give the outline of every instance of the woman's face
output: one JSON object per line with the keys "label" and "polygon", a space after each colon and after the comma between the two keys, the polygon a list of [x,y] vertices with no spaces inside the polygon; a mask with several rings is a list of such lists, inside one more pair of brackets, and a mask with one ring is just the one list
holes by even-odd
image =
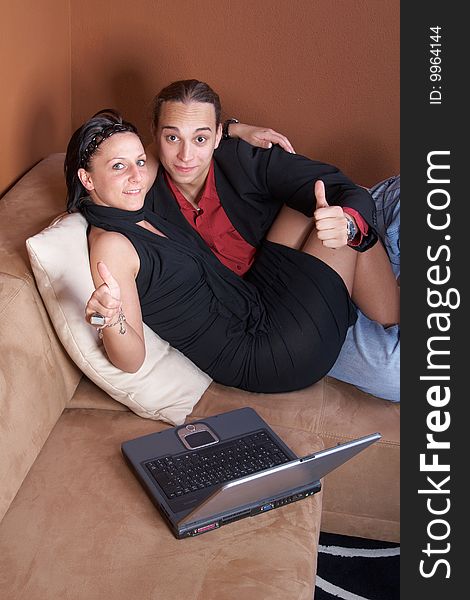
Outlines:
{"label": "woman's face", "polygon": [[143,206],[145,195],[148,190],[149,178],[147,171],[145,152],[139,137],[130,132],[115,134],[103,141],[91,159],[89,170],[79,169],[78,175],[83,185],[89,193],[91,199],[95,204],[113,207],[126,210],[138,210]]}

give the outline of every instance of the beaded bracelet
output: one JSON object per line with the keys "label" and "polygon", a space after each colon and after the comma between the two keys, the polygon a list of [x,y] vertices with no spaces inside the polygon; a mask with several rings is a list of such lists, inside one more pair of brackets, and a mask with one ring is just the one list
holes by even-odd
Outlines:
{"label": "beaded bracelet", "polygon": [[113,323],[107,324],[97,329],[99,339],[103,339],[103,331],[105,328],[109,328],[119,324],[120,327],[119,332],[122,336],[126,333],[127,329],[125,325],[126,318],[121,308],[120,307],[117,320]]}

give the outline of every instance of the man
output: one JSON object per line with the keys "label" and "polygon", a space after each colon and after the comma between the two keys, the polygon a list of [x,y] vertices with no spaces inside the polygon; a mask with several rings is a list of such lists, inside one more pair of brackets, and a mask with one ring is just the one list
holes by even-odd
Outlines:
{"label": "man", "polygon": [[[372,319],[387,327],[394,326],[398,319],[398,290],[383,247],[379,244],[373,248],[376,239],[374,206],[369,194],[351,182],[334,167],[284,152],[276,146],[267,151],[255,149],[243,143],[233,141],[219,145],[222,134],[220,120],[220,103],[216,94],[206,84],[192,80],[173,83],[156,96],[154,116],[154,135],[159,158],[164,169],[160,169],[155,183],[147,198],[147,205],[161,216],[182,226],[190,225],[208,245],[220,261],[241,277],[251,268],[258,248],[266,238],[295,248],[309,236],[315,223],[316,250],[314,254],[331,267],[342,277],[355,302]],[[296,220],[296,226],[276,227],[283,203],[291,208]],[[354,252],[350,248],[369,251],[362,254]],[[349,363],[355,364],[355,357],[351,355]],[[341,379],[341,373],[336,369],[336,376]],[[361,380],[364,374],[356,371]]]}
{"label": "man", "polygon": [[[357,321],[349,330],[339,356],[329,375],[335,378],[352,384],[364,391],[390,401],[400,402],[400,328],[398,324],[385,328],[381,324],[369,319],[359,311]],[[375,185],[370,191],[376,204],[377,216],[377,231],[387,251],[395,277],[399,282],[400,272],[400,176],[394,176]]]}

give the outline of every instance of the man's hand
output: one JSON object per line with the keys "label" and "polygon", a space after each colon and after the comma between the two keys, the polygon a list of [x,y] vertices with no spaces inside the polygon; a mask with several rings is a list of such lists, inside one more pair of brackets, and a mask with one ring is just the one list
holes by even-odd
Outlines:
{"label": "man's hand", "polygon": [[85,309],[86,319],[89,323],[92,316],[96,313],[105,317],[105,324],[113,323],[117,319],[121,305],[121,293],[119,285],[104,262],[97,262],[97,268],[98,272],[104,283],[99,286],[93,293],[88,302]]}
{"label": "man's hand", "polygon": [[324,183],[320,180],[316,180],[314,188],[314,196],[316,204],[316,209],[314,213],[315,226],[317,230],[318,237],[322,242],[325,247],[336,249],[347,245],[347,221],[345,216],[341,207],[337,206],[329,206],[327,201]]}
{"label": "man's hand", "polygon": [[254,146],[265,148],[271,148],[273,144],[277,144],[282,147],[285,151],[295,154],[294,148],[287,137],[269,128],[258,127],[241,123],[231,123],[229,127],[229,133],[230,137],[237,137]]}

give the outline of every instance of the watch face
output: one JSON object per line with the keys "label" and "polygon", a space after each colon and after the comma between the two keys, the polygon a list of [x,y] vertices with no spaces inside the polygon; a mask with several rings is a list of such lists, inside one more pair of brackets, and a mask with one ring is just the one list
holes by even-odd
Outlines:
{"label": "watch face", "polygon": [[351,218],[347,218],[347,237],[348,241],[352,241],[356,235],[357,233],[357,228],[354,222]]}

